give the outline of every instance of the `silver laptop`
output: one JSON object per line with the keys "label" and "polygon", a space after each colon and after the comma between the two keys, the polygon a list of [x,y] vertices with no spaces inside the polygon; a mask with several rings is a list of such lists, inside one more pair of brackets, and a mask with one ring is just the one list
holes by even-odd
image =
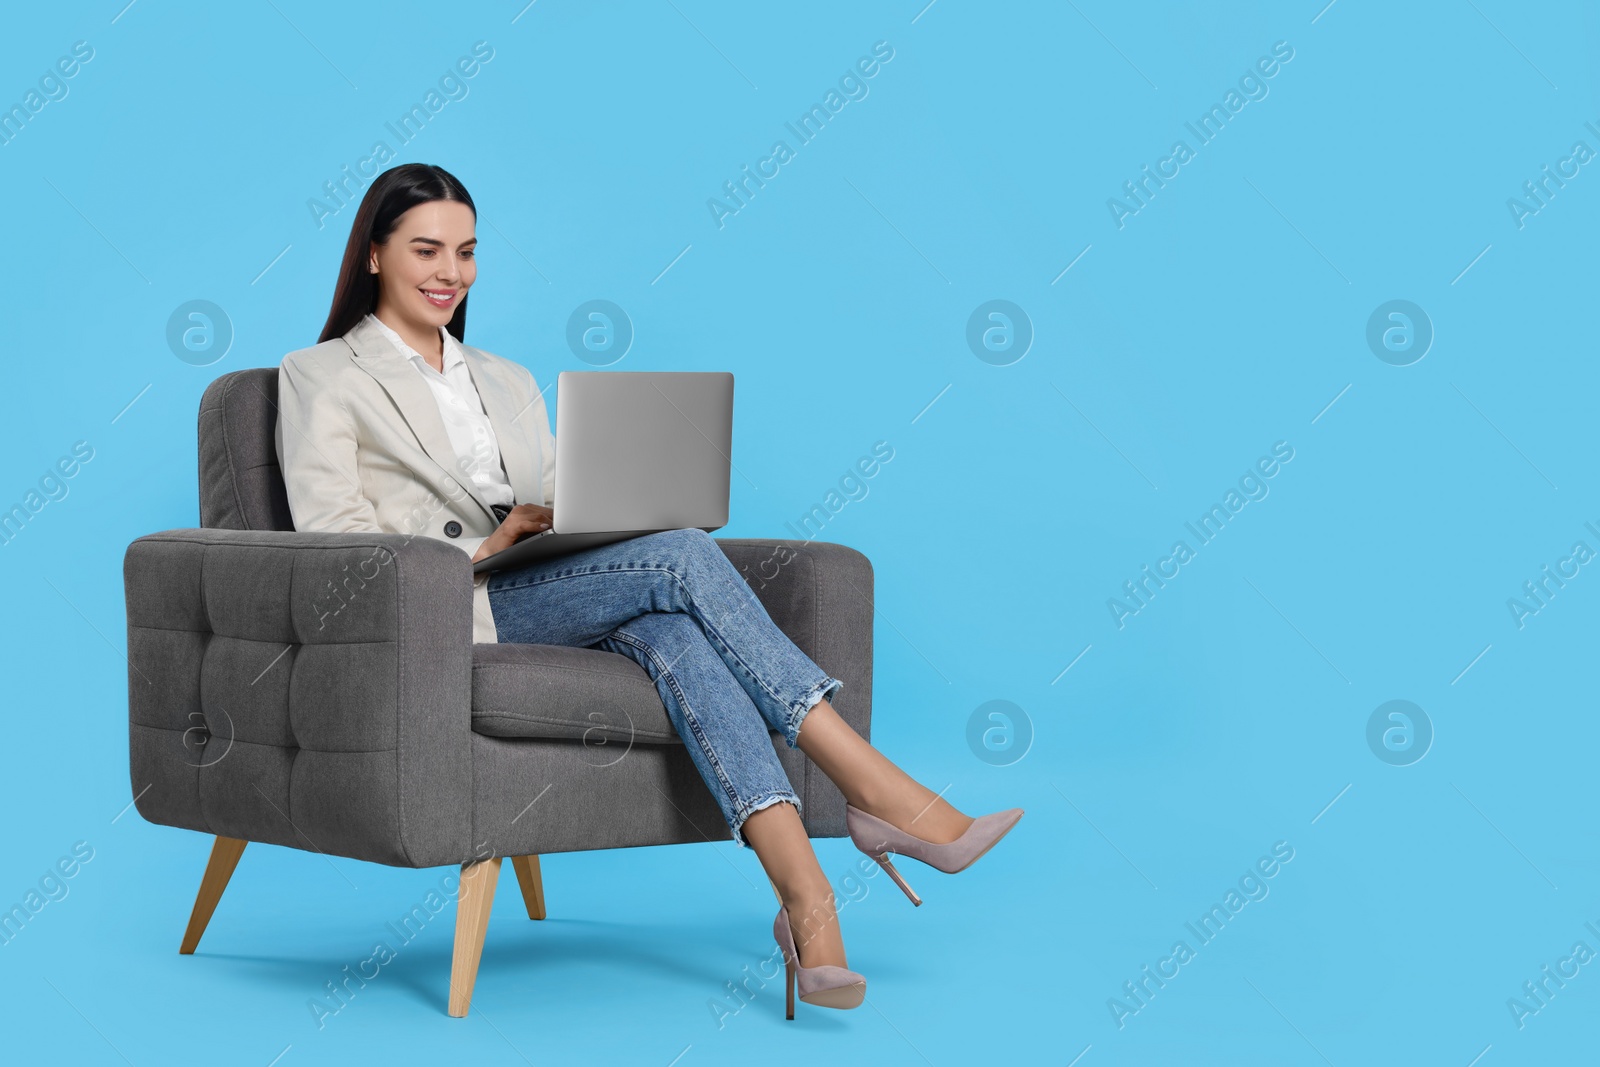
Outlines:
{"label": "silver laptop", "polygon": [[733,375],[727,372],[562,371],[558,376],[556,469],[552,529],[526,536],[510,547],[475,563],[474,573],[504,569],[665,530],[697,527],[709,533],[726,525],[729,519]]}

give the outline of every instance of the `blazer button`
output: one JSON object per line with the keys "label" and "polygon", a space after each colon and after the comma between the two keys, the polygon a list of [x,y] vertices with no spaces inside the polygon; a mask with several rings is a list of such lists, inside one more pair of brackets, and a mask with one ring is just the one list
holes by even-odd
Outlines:
{"label": "blazer button", "polygon": [[459,537],[462,532],[462,527],[460,523],[452,519],[444,525],[444,531],[447,536],[451,538]]}

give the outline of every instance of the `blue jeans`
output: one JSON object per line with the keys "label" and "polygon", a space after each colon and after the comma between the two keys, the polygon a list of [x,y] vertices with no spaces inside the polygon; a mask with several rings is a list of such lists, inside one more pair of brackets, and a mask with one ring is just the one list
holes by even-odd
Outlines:
{"label": "blue jeans", "polygon": [[804,717],[819,700],[833,695],[844,684],[823,671],[780,630],[713,538],[700,529],[681,529],[647,535],[491,574],[488,586],[492,613],[501,642],[593,647],[626,655],[640,664],[652,678],[669,717],[717,802],[737,844],[744,848],[742,824],[751,813],[781,801],[802,807],[778,759],[768,730],[777,731],[793,749]]}

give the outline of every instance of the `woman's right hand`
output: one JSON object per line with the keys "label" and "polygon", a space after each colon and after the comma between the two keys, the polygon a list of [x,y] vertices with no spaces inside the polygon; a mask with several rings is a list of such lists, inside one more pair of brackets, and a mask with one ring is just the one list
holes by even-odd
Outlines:
{"label": "woman's right hand", "polygon": [[508,548],[526,535],[541,533],[551,528],[553,517],[552,509],[542,505],[520,504],[514,506],[493,534],[483,541],[472,558],[474,563]]}

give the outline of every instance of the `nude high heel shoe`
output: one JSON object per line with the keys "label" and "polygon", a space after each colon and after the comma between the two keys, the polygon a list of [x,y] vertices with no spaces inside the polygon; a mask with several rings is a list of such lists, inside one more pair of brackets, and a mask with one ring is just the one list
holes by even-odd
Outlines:
{"label": "nude high heel shoe", "polygon": [[877,862],[903,891],[915,906],[920,906],[921,901],[887,857],[890,852],[917,859],[946,873],[956,873],[967,868],[997,843],[1025,813],[1018,807],[977,817],[963,835],[954,841],[942,844],[930,842],[900,830],[891,824],[847,803],[846,814],[849,834],[856,847]]}
{"label": "nude high heel shoe", "polygon": [[859,1006],[865,998],[865,978],[858,973],[836,965],[800,966],[786,907],[782,906],[775,920],[774,936],[784,955],[786,975],[786,1019],[793,1020],[795,989],[798,984],[801,1001],[820,1006],[847,1009]]}

